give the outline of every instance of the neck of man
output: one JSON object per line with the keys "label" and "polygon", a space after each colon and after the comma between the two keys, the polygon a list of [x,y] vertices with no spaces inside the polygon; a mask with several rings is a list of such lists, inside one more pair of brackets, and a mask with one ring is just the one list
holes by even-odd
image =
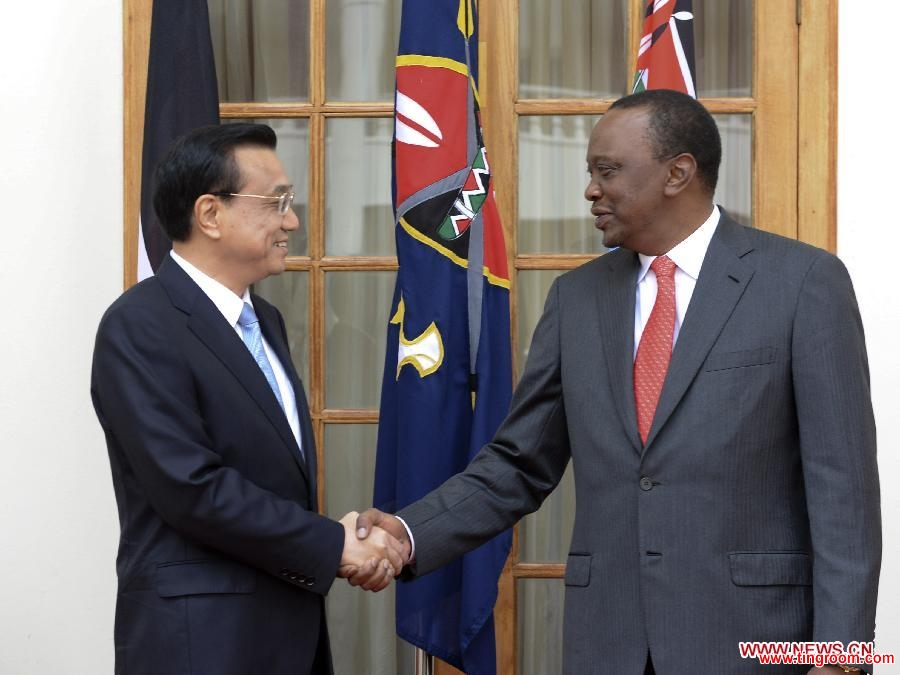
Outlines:
{"label": "neck of man", "polygon": [[663,229],[665,233],[655,244],[652,251],[639,251],[647,255],[656,256],[666,254],[696,231],[709,217],[712,212],[714,205],[711,198],[702,201],[694,200],[682,204],[677,208],[673,209],[667,217],[667,224]]}

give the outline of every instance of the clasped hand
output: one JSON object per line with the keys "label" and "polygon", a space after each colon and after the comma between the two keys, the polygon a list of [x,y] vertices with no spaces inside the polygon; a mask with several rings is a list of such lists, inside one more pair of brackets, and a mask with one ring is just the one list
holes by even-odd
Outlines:
{"label": "clasped hand", "polygon": [[347,578],[351,585],[377,592],[387,587],[392,579],[399,574],[409,555],[408,546],[380,527],[372,527],[364,538],[359,538],[357,534],[357,512],[352,511],[339,520],[345,531],[344,546],[337,577]]}

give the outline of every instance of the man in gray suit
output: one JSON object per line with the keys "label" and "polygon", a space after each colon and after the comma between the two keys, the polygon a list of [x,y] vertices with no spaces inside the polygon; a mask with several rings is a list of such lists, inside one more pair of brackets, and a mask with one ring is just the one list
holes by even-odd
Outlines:
{"label": "man in gray suit", "polygon": [[[764,665],[739,653],[739,642],[872,642],[881,546],[875,435],[863,332],[851,282],[840,260],[820,249],[737,224],[713,203],[722,147],[714,120],[698,102],[677,92],[653,90],[619,99],[592,131],[587,157],[590,180],[585,193],[606,246],[617,249],[559,278],[550,290],[508,418],[466,470],[398,514],[413,537],[409,575],[423,575],[487,540],[537,508],[558,483],[571,458],[575,471],[577,510],[565,575],[564,666],[565,673],[684,675],[693,671],[718,675],[872,672],[863,659],[838,661],[843,665]],[[357,520],[363,535],[375,524],[404,536],[402,521],[372,509]]]}

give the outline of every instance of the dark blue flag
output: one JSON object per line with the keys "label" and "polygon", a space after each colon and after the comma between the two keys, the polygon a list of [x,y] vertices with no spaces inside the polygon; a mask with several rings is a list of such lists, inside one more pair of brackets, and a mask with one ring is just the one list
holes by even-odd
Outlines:
{"label": "dark blue flag", "polygon": [[[494,199],[491,170],[482,138],[477,87],[477,18],[472,0],[404,0],[396,73],[394,157],[394,200],[399,267],[390,322],[382,392],[375,485],[375,505],[390,513],[413,502],[461,470],[491,438],[508,411],[512,382],[509,331],[509,279],[504,239]],[[450,565],[428,575],[397,587],[397,632],[402,638],[470,674],[496,673],[493,614],[499,576],[509,552],[512,533],[506,532]]]}
{"label": "dark blue flag", "polygon": [[172,245],[160,227],[152,205],[154,169],[174,139],[196,127],[219,123],[218,92],[207,4],[206,0],[153,0],[147,81],[142,158],[141,212],[138,246],[138,281],[154,273]]}

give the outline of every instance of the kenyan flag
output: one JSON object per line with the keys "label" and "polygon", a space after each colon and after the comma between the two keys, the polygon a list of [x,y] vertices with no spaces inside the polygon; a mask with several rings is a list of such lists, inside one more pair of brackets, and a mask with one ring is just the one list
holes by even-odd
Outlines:
{"label": "kenyan flag", "polygon": [[637,67],[632,93],[637,93],[649,89],[668,89],[680,91],[696,98],[695,79],[692,0],[647,0],[642,35],[638,52]]}

